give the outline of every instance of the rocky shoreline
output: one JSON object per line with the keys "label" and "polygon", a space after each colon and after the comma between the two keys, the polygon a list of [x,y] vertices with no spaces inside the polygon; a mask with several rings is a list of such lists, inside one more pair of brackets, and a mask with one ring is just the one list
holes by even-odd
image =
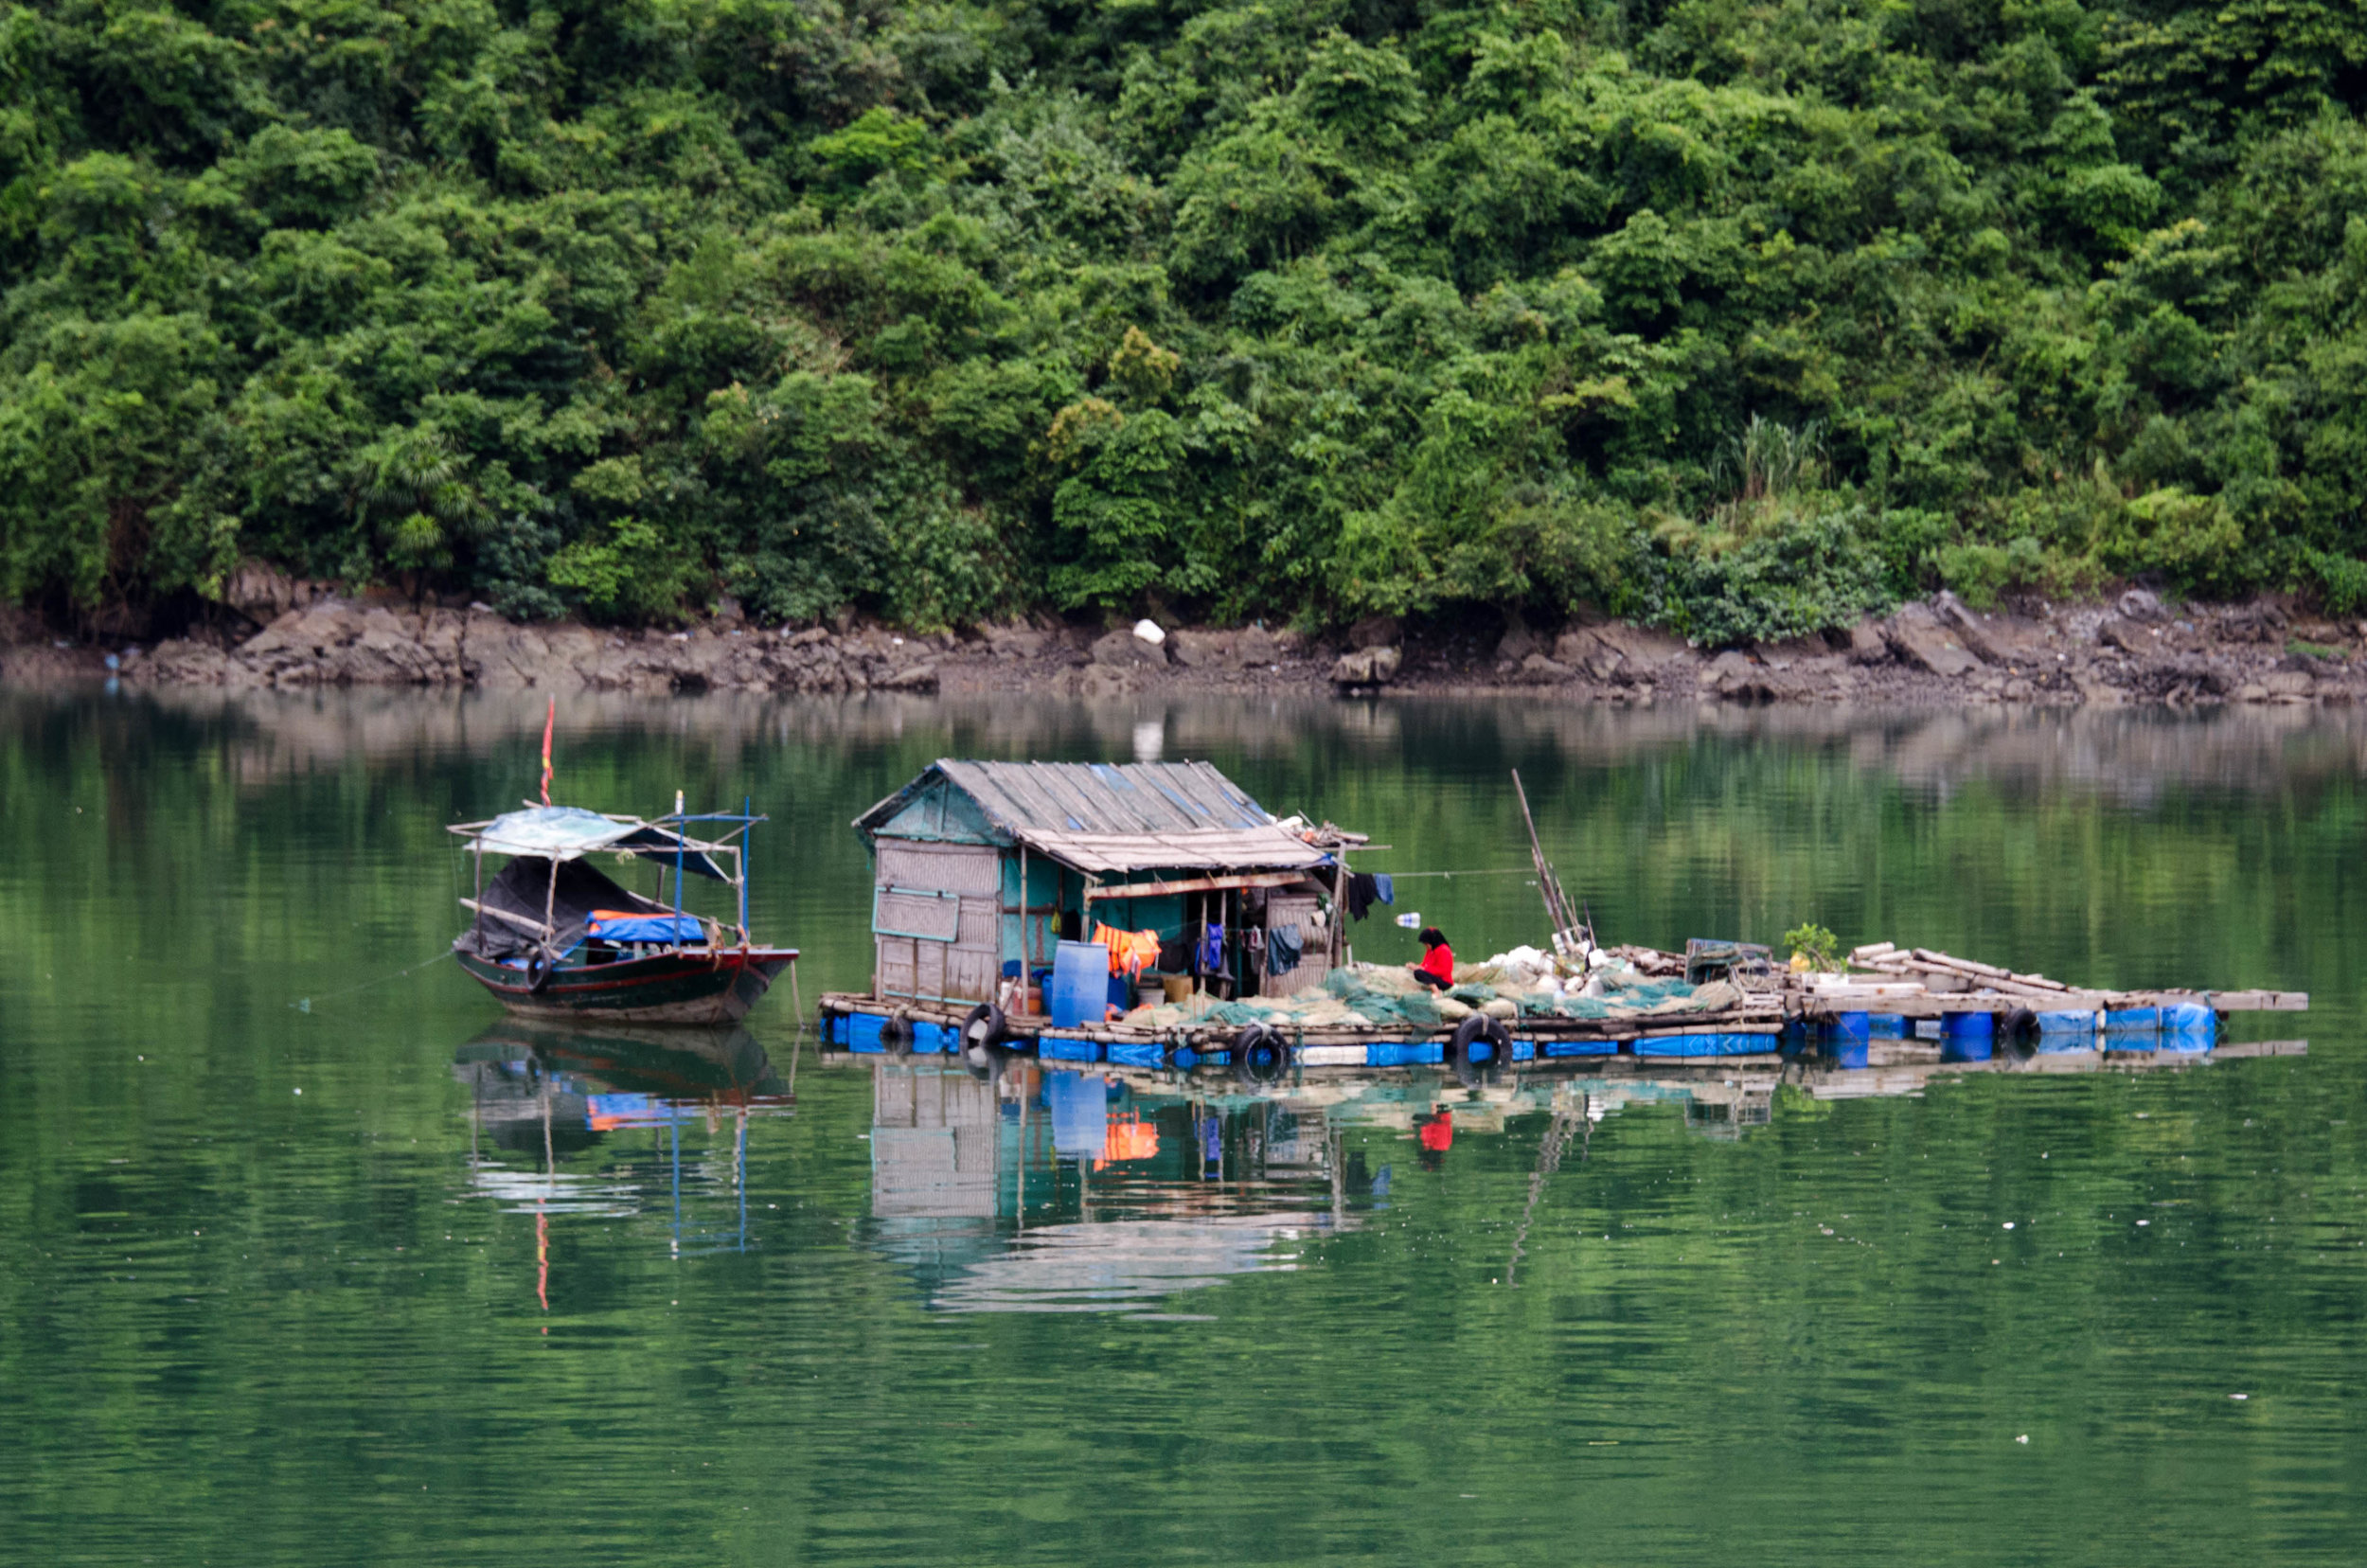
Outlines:
{"label": "rocky shoreline", "polygon": [[0,624],[0,678],[21,685],[113,676],[132,685],[231,688],[459,687],[502,691],[1034,694],[1096,699],[1177,691],[1519,694],[1569,702],[1881,703],[2072,705],[2351,703],[2367,694],[2367,623],[2335,624],[2270,597],[2235,605],[2169,607],[2141,589],[2106,603],[1976,614],[1945,593],[1839,633],[1709,653],[1656,630],[1606,620],[1540,633],[1407,632],[1386,616],[1361,622],[1337,644],[1261,628],[1086,628],[1046,623],[981,626],[966,634],[906,635],[871,624],[763,630],[730,613],[678,633],[511,623],[485,607],[413,609],[308,591],[265,598],[259,627],[115,648],[54,638],[21,614]]}

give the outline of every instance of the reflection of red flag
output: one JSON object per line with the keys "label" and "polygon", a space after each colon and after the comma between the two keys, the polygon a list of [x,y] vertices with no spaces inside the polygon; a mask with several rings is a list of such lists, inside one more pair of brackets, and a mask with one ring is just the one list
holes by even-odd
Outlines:
{"label": "reflection of red flag", "polygon": [[550,787],[552,775],[552,745],[556,708],[555,694],[550,700],[542,749],[542,803],[545,806],[550,805]]}

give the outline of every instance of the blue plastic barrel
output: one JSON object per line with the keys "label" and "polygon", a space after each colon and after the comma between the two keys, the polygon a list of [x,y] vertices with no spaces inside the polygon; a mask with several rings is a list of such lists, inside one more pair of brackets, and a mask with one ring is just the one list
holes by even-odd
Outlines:
{"label": "blue plastic barrel", "polygon": [[1845,1069],[1863,1069],[1869,1065],[1869,1050],[1867,1040],[1862,1036],[1853,1037],[1836,1029],[1821,1029],[1817,1040],[1820,1051],[1835,1067]]}
{"label": "blue plastic barrel", "polygon": [[1871,1039],[1871,1015],[1863,1010],[1836,1013],[1831,1028],[1836,1035],[1861,1042]]}
{"label": "blue plastic barrel", "polygon": [[2139,1031],[2150,1033],[2158,1029],[2161,1022],[2161,1009],[2154,1007],[2135,1007],[2119,1010],[2108,1010],[2105,1015],[2105,1026],[2108,1031],[2116,1032]]}
{"label": "blue plastic barrel", "polygon": [[2215,1012],[2209,1007],[2198,1004],[2177,1004],[2161,1009],[2162,1045],[2164,1050],[2190,1053],[2210,1051],[2215,1046],[2217,1022]]}
{"label": "blue plastic barrel", "polygon": [[1941,1061],[1946,1062],[1966,1062],[1990,1060],[1993,1054],[1994,1016],[1986,1011],[1960,1011],[1943,1013],[1941,1034]]}
{"label": "blue plastic barrel", "polygon": [[1902,1039],[1912,1035],[1907,1019],[1899,1015],[1874,1015],[1869,1020],[1869,1038]]}
{"label": "blue plastic barrel", "polygon": [[2041,1010],[2035,1015],[2040,1034],[2092,1034],[2096,1026],[2096,1014],[2091,1010]]}
{"label": "blue plastic barrel", "polygon": [[1102,944],[1061,940],[1057,951],[1051,989],[1047,1001],[1048,1019],[1053,1027],[1070,1027],[1103,1022],[1109,992],[1108,949]]}

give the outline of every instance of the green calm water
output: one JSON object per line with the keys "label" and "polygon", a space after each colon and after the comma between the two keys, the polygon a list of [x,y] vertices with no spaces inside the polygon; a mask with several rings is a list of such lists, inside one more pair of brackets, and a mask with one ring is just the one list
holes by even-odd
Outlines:
{"label": "green calm water", "polygon": [[[2321,1563],[2367,1557],[2367,1114],[2358,985],[2366,726],[2340,716],[1630,714],[1492,704],[1143,707],[567,704],[558,794],[611,810],[757,802],[756,929],[805,947],[805,997],[866,978],[867,864],[846,821],[938,756],[1213,758],[1273,811],[1302,810],[1372,831],[1397,869],[1496,870],[1526,860],[1504,773],[1521,767],[1557,863],[1609,935],[1671,945],[1693,934],[1771,938],[1801,918],[2098,982],[2306,988],[2310,1015],[2238,1021],[2236,1040],[2307,1036],[2307,1054],[2170,1068],[1972,1074],[1909,1097],[1779,1095],[1764,1126],[1678,1092],[1628,1094],[1596,1122],[1545,1092],[1464,1106],[1449,1150],[1426,1160],[1412,1133],[1437,1083],[1383,1084],[1329,1103],[1079,1096],[1077,1079],[1002,1102],[962,1075],[818,1066],[783,988],[706,1056],[522,1035],[449,963],[355,989],[443,952],[463,871],[441,827],[531,793],[540,704],[369,697],[235,703],[0,696],[0,1556],[12,1562],[422,1563]],[[1522,877],[1404,882],[1399,898],[1477,954],[1539,934]],[[1067,1151],[1112,1117],[1157,1152],[1095,1167]],[[1361,955],[1412,958],[1410,933],[1360,927]]]}

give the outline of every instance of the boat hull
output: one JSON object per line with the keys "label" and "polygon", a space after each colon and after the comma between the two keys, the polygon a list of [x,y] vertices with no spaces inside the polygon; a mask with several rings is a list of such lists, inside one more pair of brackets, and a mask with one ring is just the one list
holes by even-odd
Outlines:
{"label": "boat hull", "polygon": [[548,1019],[596,1019],[636,1024],[711,1025],[739,1022],[761,997],[776,976],[796,958],[796,949],[748,948],[668,953],[608,964],[555,967],[538,990],[524,972],[462,951],[456,956],[461,966],[516,1016]]}

